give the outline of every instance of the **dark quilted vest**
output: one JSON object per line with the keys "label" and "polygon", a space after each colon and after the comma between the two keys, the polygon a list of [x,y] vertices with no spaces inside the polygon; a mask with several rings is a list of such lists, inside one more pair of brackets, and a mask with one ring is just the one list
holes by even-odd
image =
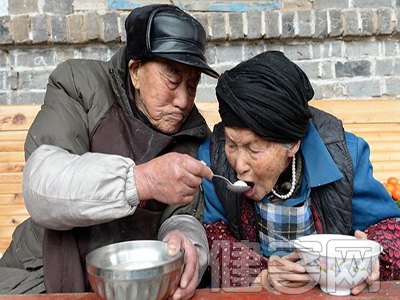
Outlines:
{"label": "dark quilted vest", "polygon": [[[353,165],[346,143],[343,129],[342,122],[333,116],[316,108],[309,107],[313,117],[311,121],[321,137],[339,169],[344,176],[341,180],[319,187],[312,189],[311,196],[315,210],[314,217],[318,217],[321,221],[323,233],[332,233],[351,234],[352,218],[353,172]],[[228,220],[230,229],[236,238],[242,240],[244,236],[240,222],[241,208],[241,195],[234,194],[226,189],[223,181],[217,180],[213,180],[216,192],[225,210],[226,216]],[[225,139],[223,125],[220,123],[214,127],[210,151],[211,155],[211,168],[215,174],[221,174],[227,177],[233,182],[237,180],[236,173],[230,166],[227,160],[224,147]]]}

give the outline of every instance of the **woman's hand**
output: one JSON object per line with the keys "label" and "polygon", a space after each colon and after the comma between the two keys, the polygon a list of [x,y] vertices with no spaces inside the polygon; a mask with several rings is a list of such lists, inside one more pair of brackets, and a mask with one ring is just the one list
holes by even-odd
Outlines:
{"label": "woman's hand", "polygon": [[301,294],[306,292],[312,289],[316,284],[316,283],[310,276],[305,269],[304,266],[299,263],[299,255],[297,251],[295,251],[281,258],[277,256],[271,256],[268,261],[268,273],[266,277],[269,284],[279,291],[288,294]]}
{"label": "woman's hand", "polygon": [[173,293],[172,298],[174,300],[183,300],[190,299],[195,293],[198,282],[199,268],[198,259],[198,255],[197,250],[190,240],[181,232],[178,230],[173,230],[167,234],[165,240],[168,244],[168,253],[172,256],[176,255],[181,248],[185,250],[184,257],[184,270],[179,283],[177,290]]}
{"label": "woman's hand", "polygon": [[[379,258],[378,258],[372,267],[372,271],[366,279],[366,280],[351,289],[351,294],[356,295],[362,292],[365,288],[373,286],[374,283],[380,283],[376,280],[378,280],[380,275],[379,266]],[[363,232],[358,230],[356,230],[354,235],[356,238],[363,239],[367,239],[367,235]]]}

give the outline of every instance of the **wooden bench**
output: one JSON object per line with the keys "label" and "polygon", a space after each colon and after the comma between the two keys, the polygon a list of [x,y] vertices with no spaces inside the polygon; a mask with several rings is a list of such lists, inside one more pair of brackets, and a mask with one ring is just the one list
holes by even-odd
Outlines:
{"label": "wooden bench", "polygon": [[[383,182],[390,176],[400,177],[400,100],[313,100],[310,104],[332,113],[337,116],[343,121],[345,129],[365,138],[369,142],[371,149],[371,158],[374,168],[374,174],[377,179]],[[12,234],[16,226],[25,220],[29,215],[25,208],[21,190],[22,172],[25,164],[24,153],[24,142],[29,128],[41,106],[39,105],[0,105],[0,253],[4,253],[10,242]],[[206,119],[211,129],[220,120],[217,101],[196,103],[199,109]]]}

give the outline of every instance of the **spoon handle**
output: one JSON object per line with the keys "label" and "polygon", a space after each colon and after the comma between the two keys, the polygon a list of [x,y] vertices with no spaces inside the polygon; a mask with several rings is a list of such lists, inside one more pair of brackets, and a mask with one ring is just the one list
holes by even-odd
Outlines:
{"label": "spoon handle", "polygon": [[306,247],[303,245],[299,243],[282,236],[276,233],[274,233],[275,236],[291,244],[297,248],[303,249],[313,252],[313,249],[311,248]]}
{"label": "spoon handle", "polygon": [[221,179],[225,180],[228,184],[232,185],[232,184],[226,177],[219,175],[214,174],[213,177],[221,178]]}

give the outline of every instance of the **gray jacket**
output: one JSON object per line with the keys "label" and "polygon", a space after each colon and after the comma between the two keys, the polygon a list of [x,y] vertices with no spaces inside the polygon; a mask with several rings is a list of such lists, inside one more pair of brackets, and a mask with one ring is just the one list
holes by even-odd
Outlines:
{"label": "gray jacket", "polygon": [[[54,70],[49,79],[44,105],[30,128],[25,145],[26,164],[23,177],[23,194],[27,208],[33,220],[50,232],[61,234],[72,232],[73,228],[95,226],[123,218],[134,217],[139,203],[133,170],[137,162],[132,158],[114,153],[99,153],[91,152],[92,148],[93,131],[114,105],[127,118],[134,119],[134,112],[125,89],[126,59],[126,49],[124,45],[109,62],[89,60],[73,60],[63,63]],[[179,228],[194,244],[198,250],[200,267],[200,279],[208,263],[208,247],[205,232],[200,222],[202,217],[203,203],[200,191],[194,202],[186,207],[168,207],[164,209],[158,230],[158,239],[163,239],[169,231]],[[198,145],[209,136],[210,132],[204,119],[194,107],[188,120],[178,135],[193,137],[193,142],[189,143],[190,155],[196,155]],[[82,286],[74,290],[49,290],[49,292],[70,292],[81,291]],[[101,150],[110,141],[104,140]]]}

